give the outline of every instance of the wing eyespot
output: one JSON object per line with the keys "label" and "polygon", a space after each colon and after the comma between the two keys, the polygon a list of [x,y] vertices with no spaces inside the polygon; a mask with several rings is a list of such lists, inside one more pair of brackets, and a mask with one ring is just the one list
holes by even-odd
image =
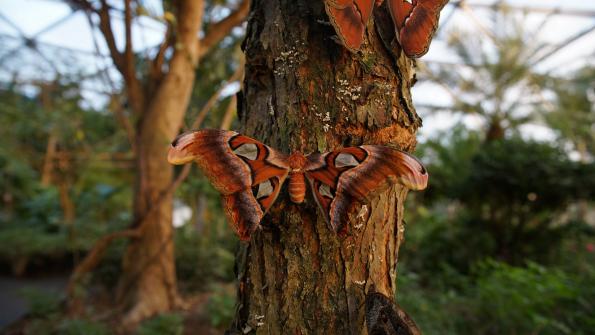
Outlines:
{"label": "wing eyespot", "polygon": [[254,197],[258,200],[269,196],[273,193],[274,189],[273,185],[270,180],[267,180],[263,182],[254,187],[253,186],[253,191],[256,190]]}
{"label": "wing eyespot", "polygon": [[337,168],[348,167],[353,167],[359,165],[360,163],[354,155],[347,153],[339,153],[335,158],[334,164]]}
{"label": "wing eyespot", "polygon": [[319,194],[326,197],[332,199],[335,197],[332,190],[328,185],[321,183],[319,187],[318,188]]}
{"label": "wing eyespot", "polygon": [[258,147],[256,144],[252,143],[247,143],[241,145],[233,150],[233,153],[238,156],[240,156],[250,160],[255,160],[258,156]]}

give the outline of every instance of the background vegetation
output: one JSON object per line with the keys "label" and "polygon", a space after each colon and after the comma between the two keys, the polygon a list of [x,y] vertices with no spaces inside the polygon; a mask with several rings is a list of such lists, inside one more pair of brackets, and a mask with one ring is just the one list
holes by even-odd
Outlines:
{"label": "background vegetation", "polygon": [[[471,127],[463,122],[445,132],[428,135],[418,146],[416,155],[422,158],[430,172],[430,187],[423,193],[409,194],[406,237],[400,256],[397,300],[427,334],[590,334],[595,328],[595,216],[593,204],[595,189],[595,68],[589,65],[560,77],[533,71],[531,64],[533,48],[523,47],[531,36],[519,21],[511,31],[501,33],[499,48],[483,55],[473,41],[460,32],[452,32],[451,46],[463,63],[473,65],[473,71],[456,73],[438,65],[419,75],[460,90],[450,112],[480,115],[483,127]],[[82,94],[81,79],[74,77],[32,83],[33,91],[16,82],[3,83],[0,89],[0,191],[0,269],[5,276],[34,277],[50,273],[67,274],[100,236],[125,228],[131,220],[133,172],[127,134],[106,109],[89,107]],[[176,270],[181,289],[192,307],[145,321],[138,329],[138,334],[179,334],[199,324],[215,330],[227,326],[234,314],[235,295],[233,263],[238,242],[225,222],[217,194],[196,168],[176,192],[176,208],[189,207],[193,215],[175,233]],[[99,302],[76,318],[63,314],[63,295],[28,288],[20,293],[30,307],[22,328],[26,334],[111,334],[113,325],[101,313],[118,281],[125,241],[112,244],[100,264],[86,280]],[[191,124],[200,110],[238,67],[240,35],[231,37],[202,60],[186,124]],[[233,100],[227,95],[216,102],[205,119],[204,127],[220,127]],[[550,96],[549,104],[507,104],[509,93],[525,90]],[[555,133],[554,140],[534,140],[519,126],[535,121]],[[48,153],[49,142],[56,143],[54,154]]]}

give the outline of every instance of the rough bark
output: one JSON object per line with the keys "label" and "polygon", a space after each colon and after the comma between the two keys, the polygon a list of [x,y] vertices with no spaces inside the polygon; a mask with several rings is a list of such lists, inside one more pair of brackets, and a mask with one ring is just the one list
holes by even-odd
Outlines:
{"label": "rough bark", "polygon": [[[416,144],[415,133],[421,122],[411,105],[410,88],[413,77],[413,63],[401,54],[395,43],[390,19],[383,9],[375,11],[375,23],[368,24],[367,43],[360,53],[352,54],[333,40],[334,31],[328,23],[322,1],[294,0],[255,0],[252,5],[245,44],[246,62],[246,75],[238,112],[244,133],[283,151],[322,152],[345,146],[365,144],[387,144],[405,150],[412,150]],[[403,204],[407,191],[398,185],[378,194],[370,203],[353,205],[350,211],[349,232],[345,238],[340,238],[330,231],[310,194],[303,205],[291,204],[285,191],[263,221],[263,229],[254,234],[250,243],[241,246],[236,264],[239,283],[239,306],[229,333],[284,334],[368,334],[365,319],[365,302],[367,294],[378,292],[393,302],[396,289],[396,267],[399,246],[403,238]]]}

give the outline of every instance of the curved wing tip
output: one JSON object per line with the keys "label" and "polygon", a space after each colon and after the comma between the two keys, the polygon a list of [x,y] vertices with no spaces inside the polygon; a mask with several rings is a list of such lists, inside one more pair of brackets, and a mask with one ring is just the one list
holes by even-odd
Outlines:
{"label": "curved wing tip", "polygon": [[167,159],[169,163],[175,165],[179,165],[187,163],[193,160],[193,159],[192,155],[187,154],[185,151],[177,147],[173,146],[171,146],[168,152],[168,154]]}
{"label": "curved wing tip", "polygon": [[194,139],[195,132],[188,132],[178,135],[172,142],[168,154],[167,159],[169,163],[176,165],[184,164],[192,161],[194,157],[186,151],[184,150],[187,146],[191,144]]}
{"label": "curved wing tip", "polygon": [[402,176],[399,180],[400,184],[401,184],[409,189],[416,191],[420,191],[427,188],[428,180],[428,173],[419,174],[415,173],[414,175],[408,175]]}

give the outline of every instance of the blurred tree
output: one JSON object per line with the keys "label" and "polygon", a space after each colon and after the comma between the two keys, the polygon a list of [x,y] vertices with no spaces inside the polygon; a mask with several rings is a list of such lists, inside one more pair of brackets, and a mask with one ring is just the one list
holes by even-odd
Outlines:
{"label": "blurred tree", "polygon": [[595,67],[585,67],[573,74],[571,78],[566,79],[556,78],[548,78],[547,85],[555,93],[556,103],[545,111],[545,119],[550,126],[558,132],[561,140],[570,142],[579,154],[582,161],[586,161],[593,157],[595,150]]}
{"label": "blurred tree", "polygon": [[[172,193],[178,183],[173,183],[173,168],[166,160],[168,146],[180,129],[190,100],[197,67],[201,59],[227,36],[233,28],[243,22],[249,8],[249,1],[223,1],[183,0],[163,2],[163,18],[167,27],[162,42],[152,55],[135,55],[132,35],[134,19],[149,14],[141,1],[123,0],[123,10],[107,1],[68,0],[70,4],[87,12],[97,24],[109,49],[113,64],[122,76],[130,115],[119,119],[127,130],[136,159],[135,166],[137,177],[134,195],[134,220],[132,228],[104,238],[75,271],[71,288],[72,293],[77,279],[94,266],[106,245],[116,237],[132,237],[124,258],[122,275],[118,291],[119,302],[128,309],[123,319],[125,324],[132,325],[149,316],[179,306],[182,301],[178,295],[173,254],[172,227]],[[123,11],[124,34],[121,45],[113,30],[115,11]],[[204,12],[205,7],[216,4],[234,9],[227,10],[227,16]]]}
{"label": "blurred tree", "polygon": [[503,139],[506,129],[512,129],[533,119],[534,104],[539,97],[540,89],[533,68],[541,53],[544,44],[539,42],[538,34],[545,21],[534,31],[529,31],[523,18],[508,10],[506,6],[498,6],[494,11],[490,22],[491,27],[472,31],[452,31],[449,37],[449,44],[463,64],[459,70],[454,71],[451,64],[437,64],[429,66],[425,72],[431,80],[441,85],[445,88],[453,102],[451,112],[479,115],[483,120],[486,130],[485,136],[487,140]]}
{"label": "blurred tree", "polygon": [[[564,213],[577,201],[592,199],[595,195],[595,164],[571,161],[565,152],[552,144],[529,141],[516,137],[483,143],[478,134],[458,128],[448,136],[430,141],[422,146],[423,155],[432,161],[428,167],[433,173],[431,186],[425,194],[424,205],[431,209],[422,213],[420,220],[428,221],[422,244],[414,246],[416,253],[413,268],[419,271],[423,268],[440,268],[443,262],[466,274],[473,264],[486,258],[494,258],[520,266],[528,259],[548,264],[558,255],[561,245],[571,232],[584,223],[575,221]],[[459,241],[466,241],[463,246]]]}
{"label": "blurred tree", "polygon": [[[82,99],[79,84],[64,78],[59,78],[53,83],[38,83],[36,94],[28,96],[18,92],[16,86],[3,87],[0,91],[0,131],[5,135],[4,144],[0,149],[0,163],[1,171],[0,188],[3,194],[0,215],[2,250],[0,257],[4,261],[12,262],[14,272],[23,274],[31,257],[63,255],[79,250],[84,243],[76,235],[80,225],[91,220],[93,215],[103,215],[103,221],[112,222],[130,203],[126,197],[116,197],[117,189],[126,181],[122,174],[112,175],[109,170],[98,170],[98,166],[111,167],[127,163],[129,159],[117,144],[125,140],[124,132],[119,129],[111,116],[92,109],[81,107]],[[107,224],[94,230],[105,232]],[[101,210],[109,206],[110,212],[101,214]],[[91,175],[94,182],[88,183]],[[91,198],[96,200],[92,205]]]}

